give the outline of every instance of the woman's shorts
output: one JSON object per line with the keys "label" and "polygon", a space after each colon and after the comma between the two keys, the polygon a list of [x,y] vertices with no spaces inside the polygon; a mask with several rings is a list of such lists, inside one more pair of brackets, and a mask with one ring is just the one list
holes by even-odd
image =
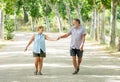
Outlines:
{"label": "woman's shorts", "polygon": [[37,53],[33,52],[33,57],[46,57],[46,53],[45,53],[41,50],[39,51],[42,53]]}

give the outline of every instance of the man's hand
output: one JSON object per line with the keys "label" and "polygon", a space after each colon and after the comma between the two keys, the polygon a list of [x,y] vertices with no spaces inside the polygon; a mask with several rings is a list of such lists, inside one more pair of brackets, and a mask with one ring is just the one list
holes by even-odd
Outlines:
{"label": "man's hand", "polygon": [[83,51],[83,46],[80,46],[80,51]]}

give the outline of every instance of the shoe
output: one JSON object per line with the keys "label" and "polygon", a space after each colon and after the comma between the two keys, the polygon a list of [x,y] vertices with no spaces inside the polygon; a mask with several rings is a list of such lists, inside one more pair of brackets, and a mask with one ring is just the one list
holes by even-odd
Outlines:
{"label": "shoe", "polygon": [[79,72],[80,68],[79,70],[79,66],[77,69],[77,72]]}
{"label": "shoe", "polygon": [[38,72],[39,75],[43,75],[42,72]]}
{"label": "shoe", "polygon": [[37,75],[37,71],[36,72],[35,70],[34,75]]}
{"label": "shoe", "polygon": [[78,73],[77,69],[76,71],[72,73],[73,75],[78,74]]}

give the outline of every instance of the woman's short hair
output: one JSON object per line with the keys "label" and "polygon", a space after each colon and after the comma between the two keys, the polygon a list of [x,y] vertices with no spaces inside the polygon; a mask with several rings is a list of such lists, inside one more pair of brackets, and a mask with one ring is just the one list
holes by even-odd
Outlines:
{"label": "woman's short hair", "polygon": [[38,31],[40,29],[44,29],[44,27],[42,26],[38,26]]}
{"label": "woman's short hair", "polygon": [[79,19],[77,18],[73,19],[78,22],[80,24],[81,23]]}

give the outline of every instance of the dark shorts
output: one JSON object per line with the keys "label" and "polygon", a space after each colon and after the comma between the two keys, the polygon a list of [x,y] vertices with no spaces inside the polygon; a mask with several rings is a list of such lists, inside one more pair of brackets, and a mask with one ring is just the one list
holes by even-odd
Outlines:
{"label": "dark shorts", "polygon": [[41,50],[39,51],[42,53],[37,53],[33,52],[33,57],[46,57],[46,53],[45,53]]}
{"label": "dark shorts", "polygon": [[80,49],[70,49],[70,54],[71,56],[75,56],[82,57],[83,55],[83,51],[80,51]]}

